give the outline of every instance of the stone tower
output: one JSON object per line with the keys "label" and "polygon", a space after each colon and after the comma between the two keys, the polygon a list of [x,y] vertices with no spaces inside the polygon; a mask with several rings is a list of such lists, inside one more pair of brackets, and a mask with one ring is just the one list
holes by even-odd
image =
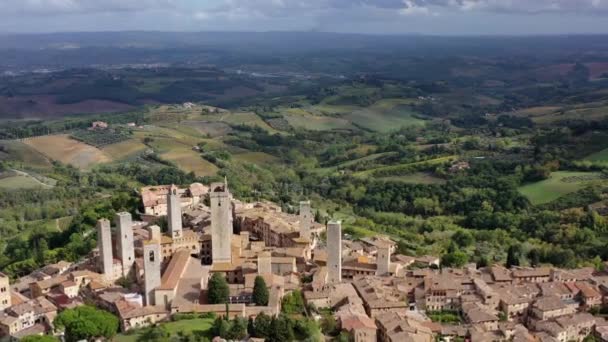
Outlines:
{"label": "stone tower", "polygon": [[144,270],[144,291],[145,303],[147,306],[155,304],[154,290],[161,285],[161,266],[162,258],[160,254],[160,244],[158,240],[149,240],[144,242],[143,248]]}
{"label": "stone tower", "polygon": [[182,216],[180,198],[178,192],[178,188],[172,184],[167,195],[167,218],[169,230],[172,238],[177,238],[182,237]]}
{"label": "stone tower", "polygon": [[377,266],[376,275],[383,276],[389,274],[390,268],[390,259],[391,255],[390,250],[390,246],[383,244],[377,248],[376,262]]}
{"label": "stone tower", "polygon": [[329,284],[341,283],[342,259],[342,236],[341,221],[335,221],[333,220],[328,223],[327,230],[327,257],[328,279]]}
{"label": "stone tower", "polygon": [[130,213],[126,212],[121,212],[116,214],[115,223],[117,227],[117,238],[116,240],[118,244],[117,250],[118,256],[122,263],[123,271],[123,276],[128,276],[132,268],[135,261],[134,250],[134,243],[132,225],[132,217]]}
{"label": "stone tower", "polygon": [[233,232],[231,195],[226,181],[223,183],[215,183],[211,184],[210,198],[211,214],[212,254],[212,263],[220,263],[231,262],[231,239]]}
{"label": "stone tower", "polygon": [[312,214],[310,201],[300,201],[299,221],[300,237],[304,238],[311,239],[311,235],[310,231],[314,217]]}
{"label": "stone tower", "polygon": [[12,306],[11,293],[9,283],[9,278],[6,274],[0,273],[0,312]]}
{"label": "stone tower", "polygon": [[155,240],[159,242],[161,241],[161,235],[162,237],[161,228],[157,225],[152,225],[147,227],[147,230],[149,234],[149,240]]}
{"label": "stone tower", "polygon": [[97,242],[99,253],[99,268],[102,274],[109,280],[113,276],[113,259],[112,246],[111,225],[109,220],[105,219],[100,219],[97,223]]}

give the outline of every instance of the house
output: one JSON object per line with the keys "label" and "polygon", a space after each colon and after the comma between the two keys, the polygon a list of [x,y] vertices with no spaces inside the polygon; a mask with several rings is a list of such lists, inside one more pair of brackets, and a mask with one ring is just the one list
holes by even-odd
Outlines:
{"label": "house", "polygon": [[578,304],[572,300],[563,300],[558,297],[552,296],[545,297],[541,297],[535,300],[531,307],[531,312],[537,319],[542,320],[546,320],[557,317],[575,313],[578,306]]}
{"label": "house", "polygon": [[4,335],[13,337],[17,337],[35,334],[41,334],[48,330],[52,327],[52,323],[57,314],[57,307],[44,297],[39,297],[10,307],[0,314],[0,332]]}
{"label": "house", "polygon": [[103,121],[93,121],[91,125],[90,130],[104,130],[108,128],[109,127],[108,123],[107,123]]}

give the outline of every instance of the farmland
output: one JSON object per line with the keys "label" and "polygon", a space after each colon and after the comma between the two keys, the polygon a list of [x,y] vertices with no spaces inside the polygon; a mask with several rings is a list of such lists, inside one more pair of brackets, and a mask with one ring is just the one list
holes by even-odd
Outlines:
{"label": "farmland", "polygon": [[392,176],[382,177],[378,179],[389,182],[401,182],[409,184],[444,184],[445,180],[437,177],[427,172],[415,172],[415,173],[399,176]]}
{"label": "farmland", "polygon": [[583,172],[573,172],[562,171],[552,173],[548,179],[534,183],[525,185],[519,188],[519,191],[531,201],[535,205],[548,203],[563,196],[580,190],[587,186],[591,185],[602,179],[601,174],[597,173]]}
{"label": "farmland", "polygon": [[389,109],[381,109],[376,107],[361,109],[355,111],[345,116],[356,125],[373,131],[382,132],[388,132],[396,130],[402,127],[422,125],[424,121],[416,118],[413,116],[414,112],[410,110],[407,106],[398,105]]}
{"label": "farmland", "polygon": [[348,120],[341,118],[314,115],[303,111],[296,112],[292,111],[287,114],[286,113],[285,118],[291,126],[298,128],[303,128],[303,129],[319,131],[342,129],[353,129],[355,128]]}
{"label": "farmland", "polygon": [[122,160],[138,154],[145,150],[146,146],[142,142],[137,139],[132,139],[116,143],[103,147],[102,151],[107,155],[113,160]]}
{"label": "farmland", "polygon": [[14,140],[9,141],[1,141],[0,144],[1,151],[0,152],[0,160],[16,161],[31,168],[40,169],[47,169],[51,167],[51,163],[47,157],[32,147],[20,141]]}
{"label": "farmland", "polygon": [[51,160],[56,160],[66,164],[72,165],[78,168],[85,169],[91,168],[95,165],[111,161],[111,159],[104,152],[99,149],[94,147],[70,138],[66,133],[61,135],[52,135],[26,139],[24,143],[41,153]]}
{"label": "farmland", "polygon": [[16,175],[7,177],[0,178],[0,188],[3,189],[13,190],[20,189],[29,189],[50,188],[50,187],[42,183],[31,177],[23,175]]}

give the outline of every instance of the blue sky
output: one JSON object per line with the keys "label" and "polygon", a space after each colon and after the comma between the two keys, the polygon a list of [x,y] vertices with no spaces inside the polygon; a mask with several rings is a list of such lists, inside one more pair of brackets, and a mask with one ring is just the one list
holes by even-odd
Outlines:
{"label": "blue sky", "polygon": [[268,31],[272,30],[291,31],[305,31],[312,30],[338,32],[377,33],[476,34],[550,34],[573,33],[608,33],[608,0],[0,0],[0,32],[110,31],[127,30],[198,31]]}

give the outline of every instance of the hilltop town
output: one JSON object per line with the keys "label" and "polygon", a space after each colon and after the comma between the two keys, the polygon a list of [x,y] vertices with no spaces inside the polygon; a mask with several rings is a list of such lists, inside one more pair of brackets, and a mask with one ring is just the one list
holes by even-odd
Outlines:
{"label": "hilltop town", "polygon": [[[306,304],[307,314],[314,318],[322,311],[330,312],[341,330],[353,341],[582,341],[585,337],[608,342],[608,322],[599,315],[608,296],[608,272],[592,268],[562,269],[547,267],[508,269],[500,265],[478,268],[473,264],[460,268],[443,268],[438,257],[428,256],[418,257],[396,254],[396,243],[383,236],[351,240],[346,238],[340,221],[332,220],[324,224],[314,221],[313,202],[300,201],[298,214],[284,213],[281,207],[269,202],[245,203],[232,197],[228,181],[207,185],[196,183],[182,189],[174,185],[141,188],[141,198],[144,209],[140,221],[134,221],[131,213],[121,212],[114,217],[114,228],[109,218],[99,220],[97,226],[97,248],[86,258],[77,263],[57,262],[11,282],[7,276],[0,274],[0,330],[7,339],[18,340],[28,335],[62,334],[53,324],[58,313],[87,304],[112,312],[118,317],[122,332],[145,328],[184,314],[254,318],[260,315],[280,316],[285,296],[297,295]],[[227,297],[219,301],[211,296],[213,279],[219,276],[229,283]],[[268,298],[263,305],[256,303],[254,289],[260,278],[267,289]],[[162,217],[167,217],[165,230],[157,224]]]}

